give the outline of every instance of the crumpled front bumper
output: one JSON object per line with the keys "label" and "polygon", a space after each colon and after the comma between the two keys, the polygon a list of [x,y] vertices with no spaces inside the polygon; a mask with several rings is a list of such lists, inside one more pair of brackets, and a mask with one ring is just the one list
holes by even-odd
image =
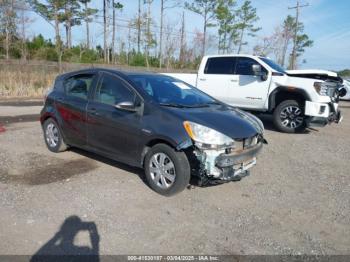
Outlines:
{"label": "crumpled front bumper", "polygon": [[321,103],[306,101],[305,108],[305,115],[310,117],[306,120],[306,122],[308,127],[320,127],[333,123],[339,123],[342,121],[343,117],[340,110],[338,108],[338,103],[333,102],[327,103]]}
{"label": "crumpled front bumper", "polygon": [[196,153],[197,158],[201,163],[204,171],[201,175],[201,185],[210,185],[223,183],[233,181],[237,181],[246,176],[249,175],[249,169],[256,165],[256,158],[262,149],[263,145],[266,141],[262,138],[258,143],[250,147],[233,150],[231,152],[223,151],[225,152],[220,152],[213,150],[197,150]]}
{"label": "crumpled front bumper", "polygon": [[219,178],[224,181],[232,181],[239,180],[243,177],[249,175],[249,169],[256,165],[256,157],[262,149],[264,143],[260,142],[260,143],[253,147],[243,150],[239,152],[234,152],[230,154],[223,154],[219,155],[216,159],[216,166],[222,170],[222,176]]}

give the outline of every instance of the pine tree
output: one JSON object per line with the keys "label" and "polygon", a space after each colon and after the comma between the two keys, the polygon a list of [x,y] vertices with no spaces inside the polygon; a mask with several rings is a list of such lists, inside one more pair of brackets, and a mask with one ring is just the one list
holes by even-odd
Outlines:
{"label": "pine tree", "polygon": [[[57,54],[58,54],[59,70],[61,70],[62,51],[62,44],[60,35],[60,31],[59,26],[63,15],[64,17],[64,6],[66,1],[64,0],[46,0],[45,3],[42,3],[37,0],[29,0],[30,5],[32,6],[36,13],[37,13],[42,17],[50,24],[55,28],[55,43]],[[54,23],[53,25],[51,22],[52,20]]]}
{"label": "pine tree", "polygon": [[86,48],[89,49],[90,49],[90,34],[89,23],[93,22],[92,21],[92,17],[98,12],[98,9],[89,8],[88,5],[91,1],[92,0],[79,0],[80,3],[84,6],[80,14],[80,15],[82,19],[85,23],[86,27]]}
{"label": "pine tree", "polygon": [[256,13],[256,8],[253,8],[250,1],[245,1],[241,7],[241,8],[237,10],[237,21],[236,28],[239,32],[239,36],[237,42],[238,46],[238,50],[237,53],[241,53],[242,46],[249,44],[243,40],[246,33],[250,36],[255,36],[255,33],[261,29],[261,28],[253,26],[255,25],[253,24],[259,20],[259,18]]}
{"label": "pine tree", "polygon": [[202,16],[204,21],[203,22],[203,32],[202,51],[201,53],[203,57],[204,56],[206,49],[207,28],[215,25],[210,22],[213,22],[215,17],[215,12],[217,4],[217,0],[195,0],[191,3],[186,2],[185,4],[185,8],[197,14]]}
{"label": "pine tree", "polygon": [[226,53],[229,51],[232,42],[235,42],[237,37],[237,32],[234,27],[235,19],[235,12],[234,8],[236,5],[236,0],[219,0],[216,10],[215,9],[216,18],[219,27],[218,30],[219,39],[218,48],[219,52]]}

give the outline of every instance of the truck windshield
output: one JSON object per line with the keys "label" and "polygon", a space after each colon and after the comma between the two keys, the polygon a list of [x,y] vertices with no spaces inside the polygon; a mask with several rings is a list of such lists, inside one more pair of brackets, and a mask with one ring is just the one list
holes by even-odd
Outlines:
{"label": "truck windshield", "polygon": [[167,106],[178,107],[199,107],[208,106],[211,104],[217,104],[216,100],[213,99],[207,95],[196,88],[182,81],[168,76],[158,75],[136,75],[130,74],[129,77],[138,86],[146,91],[155,101],[161,105]]}
{"label": "truck windshield", "polygon": [[285,69],[281,66],[276,63],[272,60],[264,57],[260,57],[261,60],[263,61],[273,69],[281,73],[286,74]]}

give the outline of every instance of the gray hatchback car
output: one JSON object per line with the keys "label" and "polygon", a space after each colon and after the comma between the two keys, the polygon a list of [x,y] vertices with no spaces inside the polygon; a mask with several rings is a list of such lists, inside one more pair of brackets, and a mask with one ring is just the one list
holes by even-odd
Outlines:
{"label": "gray hatchback car", "polygon": [[255,116],[227,105],[211,97],[192,86],[175,78],[158,74],[121,72],[115,70],[94,68],[65,74],[58,76],[52,90],[47,96],[41,115],[41,120],[45,141],[49,150],[60,153],[69,147],[78,147],[133,166],[144,168],[146,177],[150,187],[160,194],[170,196],[183,190],[190,182],[191,177],[196,178],[198,184],[203,186],[238,180],[250,173],[249,169],[256,164],[256,157],[265,141],[263,137],[264,126]]}

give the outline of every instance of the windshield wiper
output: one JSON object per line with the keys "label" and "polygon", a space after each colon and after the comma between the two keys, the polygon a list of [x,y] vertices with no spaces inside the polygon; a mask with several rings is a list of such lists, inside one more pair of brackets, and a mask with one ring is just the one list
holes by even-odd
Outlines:
{"label": "windshield wiper", "polygon": [[222,103],[214,101],[210,102],[206,103],[206,104],[213,105],[222,105]]}
{"label": "windshield wiper", "polygon": [[159,105],[164,106],[170,107],[183,108],[196,108],[205,107],[209,107],[209,105],[207,104],[200,104],[186,105],[182,104],[168,103],[159,103]]}
{"label": "windshield wiper", "polygon": [[209,107],[209,105],[207,104],[194,104],[192,105],[185,105],[186,108],[196,108]]}
{"label": "windshield wiper", "polygon": [[184,106],[180,104],[170,103],[160,103],[158,104],[162,106],[173,107],[180,108],[184,108]]}

